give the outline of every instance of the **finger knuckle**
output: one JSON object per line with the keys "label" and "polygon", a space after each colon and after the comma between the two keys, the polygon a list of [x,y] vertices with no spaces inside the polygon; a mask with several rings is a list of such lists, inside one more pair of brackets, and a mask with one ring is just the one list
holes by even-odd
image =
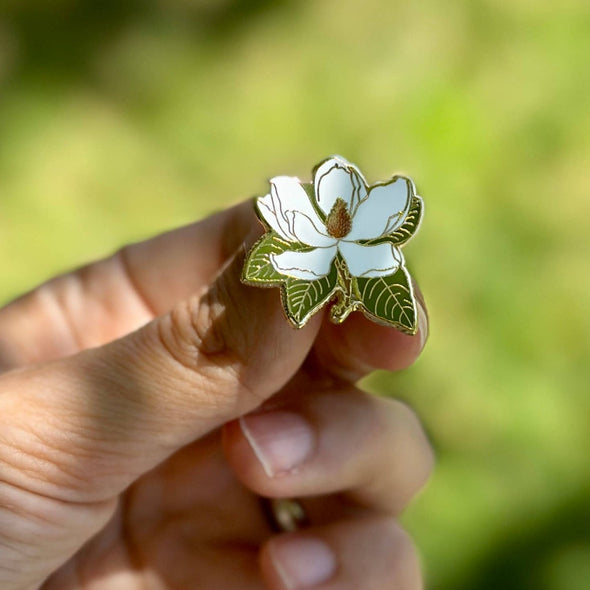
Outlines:
{"label": "finger knuckle", "polygon": [[172,365],[168,365],[175,379],[194,385],[196,379],[200,381],[199,391],[211,393],[211,402],[219,409],[220,404],[225,405],[235,403],[237,390],[247,393],[247,399],[256,398],[256,393],[245,378],[249,351],[252,347],[250,340],[252,336],[247,328],[249,324],[245,318],[239,317],[241,307],[226,280],[218,280],[205,291],[178,304],[166,315],[157,320],[157,332],[159,344],[164,350],[166,358],[173,361]]}
{"label": "finger knuckle", "polygon": [[176,305],[168,315],[162,318],[158,326],[160,341],[171,358],[187,368],[199,371],[205,369],[207,364],[217,367],[230,368],[231,366],[243,364],[245,360],[245,349],[239,322],[230,322],[228,316],[228,304],[220,292],[222,288],[219,284],[215,284],[205,292]]}
{"label": "finger knuckle", "polygon": [[161,340],[170,356],[179,363],[193,369],[195,365],[202,357],[211,358],[216,357],[220,358],[227,353],[227,344],[225,336],[220,328],[220,312],[207,292],[206,294],[199,296],[194,296],[187,300],[176,305],[159,325]]}
{"label": "finger knuckle", "polygon": [[410,497],[414,495],[424,487],[429,480],[433,471],[435,463],[435,457],[432,445],[424,429],[421,421],[414,409],[404,402],[389,399],[384,401],[388,407],[386,412],[381,412],[381,419],[387,421],[390,435],[395,438],[393,448],[403,449],[403,455],[398,454],[398,462],[402,462],[407,474],[407,492]]}

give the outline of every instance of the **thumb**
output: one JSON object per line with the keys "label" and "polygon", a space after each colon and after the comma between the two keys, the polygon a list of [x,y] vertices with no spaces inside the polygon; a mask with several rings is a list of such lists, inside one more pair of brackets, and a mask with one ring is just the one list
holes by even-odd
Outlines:
{"label": "thumb", "polygon": [[315,339],[321,319],[317,318],[302,330],[293,330],[284,318],[277,290],[256,289],[242,285],[240,279],[245,250],[243,246],[211,286],[136,332],[102,347],[89,350],[62,360],[6,374],[0,380],[0,430],[16,449],[11,455],[8,472],[3,474],[25,489],[65,501],[98,502],[115,496],[136,479],[178,449],[228,421],[254,408],[284,385],[300,367]]}

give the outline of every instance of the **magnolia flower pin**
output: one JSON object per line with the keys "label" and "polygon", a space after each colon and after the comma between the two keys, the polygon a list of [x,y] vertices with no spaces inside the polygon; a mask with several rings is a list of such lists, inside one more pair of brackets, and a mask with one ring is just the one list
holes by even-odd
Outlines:
{"label": "magnolia flower pin", "polygon": [[322,162],[313,170],[313,183],[302,183],[295,177],[280,176],[270,179],[270,193],[256,200],[256,211],[267,232],[253,247],[246,260],[242,279],[244,283],[256,286],[280,286],[282,302],[287,318],[297,328],[303,327],[310,318],[326,304],[333,302],[330,317],[336,323],[342,323],[351,312],[358,310],[377,323],[394,326],[408,334],[417,333],[416,303],[411,280],[400,248],[416,233],[422,217],[423,203],[411,179],[401,176],[369,186],[357,167],[338,155]]}

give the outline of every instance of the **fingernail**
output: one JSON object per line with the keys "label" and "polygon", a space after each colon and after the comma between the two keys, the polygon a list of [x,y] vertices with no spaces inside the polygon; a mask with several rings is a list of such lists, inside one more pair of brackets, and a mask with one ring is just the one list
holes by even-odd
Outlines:
{"label": "fingernail", "polygon": [[311,454],[315,446],[315,434],[310,424],[301,416],[291,412],[278,411],[260,414],[253,414],[242,417],[239,422],[244,435],[268,476],[273,478],[294,472]]}
{"label": "fingernail", "polygon": [[327,581],[335,574],[337,566],[336,558],[331,548],[325,543],[318,539],[295,537],[291,539],[272,544],[270,555],[276,570],[283,584],[287,590],[301,590],[314,587]]}
{"label": "fingernail", "polygon": [[417,310],[418,332],[420,340],[420,350],[423,349],[428,338],[429,332],[429,327],[428,318],[425,310],[420,301],[417,301]]}

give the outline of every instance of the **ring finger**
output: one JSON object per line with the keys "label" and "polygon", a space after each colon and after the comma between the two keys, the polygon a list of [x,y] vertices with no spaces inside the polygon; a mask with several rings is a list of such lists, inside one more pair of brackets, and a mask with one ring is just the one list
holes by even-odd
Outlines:
{"label": "ring finger", "polygon": [[419,564],[413,544],[406,533],[390,518],[375,516],[342,521],[329,525],[274,537],[264,546],[261,556],[262,571],[268,588],[272,590],[301,590],[308,588],[318,590],[386,590],[394,588],[398,590],[419,590],[422,586]]}

